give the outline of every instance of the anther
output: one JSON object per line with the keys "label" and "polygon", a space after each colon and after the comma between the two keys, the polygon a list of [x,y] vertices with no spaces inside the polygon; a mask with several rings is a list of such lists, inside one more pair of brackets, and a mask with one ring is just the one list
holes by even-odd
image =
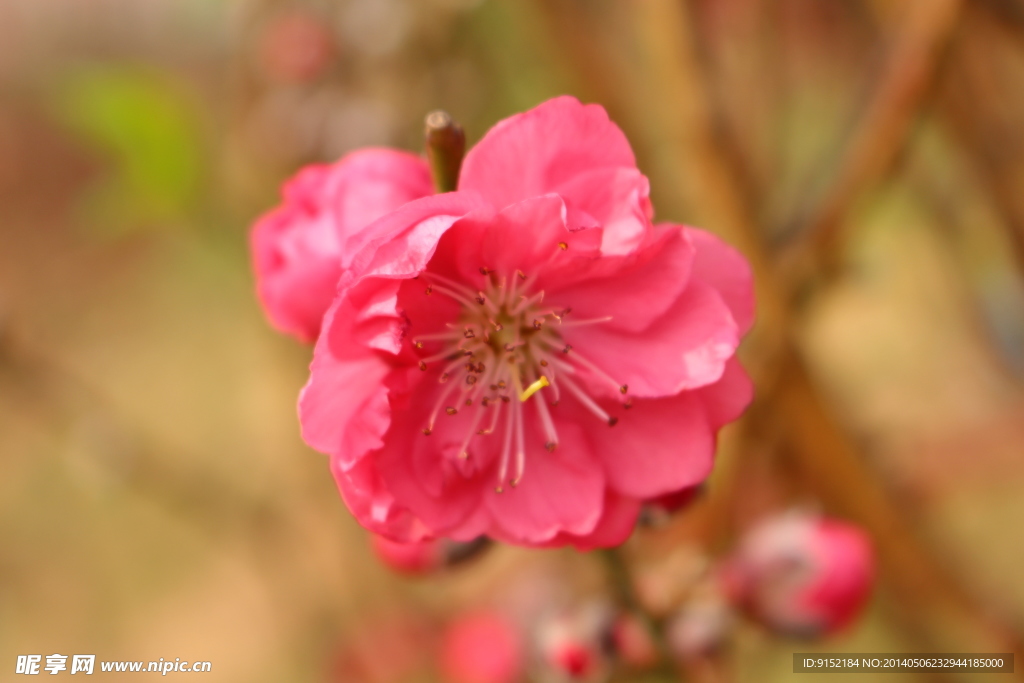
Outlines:
{"label": "anther", "polygon": [[428,285],[425,290],[425,294],[427,295],[431,295],[433,291],[433,287],[430,285]]}
{"label": "anther", "polygon": [[427,370],[427,366],[426,362],[421,360],[418,365],[420,370],[422,371],[426,371]]}
{"label": "anther", "polygon": [[630,398],[624,403],[623,404],[623,408],[629,410],[627,409],[631,409],[633,405],[632,398]]}
{"label": "anther", "polygon": [[555,442],[549,442],[545,444],[545,447],[548,452],[553,452],[557,447],[557,443]]}
{"label": "anther", "polygon": [[481,274],[486,276],[492,273],[494,271],[490,268],[486,267],[481,267],[480,266],[479,271]]}
{"label": "anther", "polygon": [[465,405],[468,406],[472,406],[473,402],[473,399],[471,398],[467,398],[465,401]]}
{"label": "anther", "polygon": [[568,249],[568,244],[565,242],[560,242],[558,245],[560,249],[564,251]]}
{"label": "anther", "polygon": [[477,382],[477,378],[475,374],[470,374],[468,375],[467,375],[465,380],[467,384],[472,385],[476,383]]}
{"label": "anther", "polygon": [[468,339],[470,339],[475,338],[475,334],[471,327],[467,327],[464,331],[463,336]]}
{"label": "anther", "polygon": [[422,342],[417,340],[413,342],[414,347],[417,349],[422,349],[423,347],[424,346]]}
{"label": "anther", "polygon": [[431,435],[432,433],[432,429],[428,427],[422,430],[422,433],[427,436]]}
{"label": "anther", "polygon": [[504,329],[502,324],[493,320],[494,319],[488,319],[488,322],[493,326],[496,331],[500,331]]}
{"label": "anther", "polygon": [[543,359],[539,361],[540,366],[545,367],[549,366],[548,365],[548,361]]}
{"label": "anther", "polygon": [[440,376],[439,379],[439,383],[445,383],[449,379],[449,375],[447,372],[443,372]]}
{"label": "anther", "polygon": [[618,417],[612,416],[608,418],[608,424],[610,427],[614,427],[618,422],[619,421]]}
{"label": "anther", "polygon": [[538,330],[542,329],[543,323],[542,319],[537,318],[539,319],[534,319],[532,325],[534,329]]}
{"label": "anther", "polygon": [[481,399],[481,404],[484,408],[489,407],[491,399],[490,398],[485,396]]}
{"label": "anther", "polygon": [[516,270],[516,274],[520,279],[525,281],[527,278],[526,274],[521,270]]}
{"label": "anther", "polygon": [[563,349],[563,353],[567,354],[572,350],[572,346],[568,344],[567,343]]}
{"label": "anther", "polygon": [[507,386],[506,382],[503,380],[498,380],[500,381],[496,385],[498,389],[500,389],[504,390]]}
{"label": "anther", "polygon": [[449,416],[457,414],[458,410],[454,407],[453,406],[449,406],[445,408],[445,411]]}
{"label": "anther", "polygon": [[620,393],[625,394],[628,392],[628,386],[627,384],[623,384],[619,389]]}
{"label": "anther", "polygon": [[510,397],[505,395],[500,396],[502,402],[506,403],[506,404],[510,402]]}
{"label": "anther", "polygon": [[486,300],[483,292],[478,292],[478,294],[475,298],[475,301],[480,305],[484,305]]}

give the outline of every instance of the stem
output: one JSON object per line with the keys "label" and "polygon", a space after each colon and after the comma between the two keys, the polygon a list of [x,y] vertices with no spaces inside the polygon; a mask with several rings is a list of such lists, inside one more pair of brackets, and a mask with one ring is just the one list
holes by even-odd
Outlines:
{"label": "stem", "polygon": [[440,193],[456,191],[460,170],[465,151],[465,135],[461,126],[446,112],[438,110],[427,115],[425,122],[426,149],[436,190]]}
{"label": "stem", "polygon": [[666,680],[674,681],[679,679],[679,674],[674,665],[666,642],[663,624],[645,609],[636,593],[633,578],[627,562],[620,548],[609,548],[598,551],[608,571],[608,577],[617,602],[640,620],[653,639],[658,658],[655,671]]}

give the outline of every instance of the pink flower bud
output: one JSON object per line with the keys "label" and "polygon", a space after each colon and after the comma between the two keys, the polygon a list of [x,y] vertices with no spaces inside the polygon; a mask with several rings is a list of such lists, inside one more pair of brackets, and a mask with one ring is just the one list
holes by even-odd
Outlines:
{"label": "pink flower bud", "polygon": [[581,608],[562,612],[542,620],[538,633],[540,658],[548,678],[555,680],[572,681],[593,681],[603,679],[609,668],[608,654],[614,614],[608,605],[601,603],[590,603]]}
{"label": "pink flower bud", "polygon": [[636,669],[644,669],[652,667],[657,663],[658,653],[650,630],[642,621],[632,614],[622,614],[615,621],[612,627],[611,639],[616,656],[625,664]]}
{"label": "pink flower bud", "polygon": [[497,612],[484,611],[461,616],[449,625],[443,637],[441,659],[441,666],[445,679],[451,683],[512,683],[520,678],[522,671],[522,649],[520,636],[515,626]]}
{"label": "pink flower bud", "polygon": [[835,632],[852,622],[869,598],[874,574],[874,560],[870,540],[864,531],[852,524],[802,513],[790,513],[766,520],[749,531],[723,573],[727,590],[753,617],[772,628],[791,635],[813,636]]}

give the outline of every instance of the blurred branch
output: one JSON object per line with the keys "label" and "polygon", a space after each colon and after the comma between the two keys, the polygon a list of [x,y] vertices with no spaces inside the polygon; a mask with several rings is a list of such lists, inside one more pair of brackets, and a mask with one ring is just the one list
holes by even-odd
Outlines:
{"label": "blurred branch", "polygon": [[[620,88],[597,87],[593,89],[615,94],[618,105],[632,111],[628,118],[637,122],[645,115],[660,127],[673,151],[677,186],[713,225],[750,258],[756,281],[761,317],[754,346],[761,362],[753,364],[760,395],[751,411],[766,414],[766,422],[780,422],[798,466],[836,510],[865,525],[876,539],[884,569],[895,590],[897,598],[912,606],[922,631],[934,633],[927,609],[941,606],[995,641],[1022,652],[1017,634],[992,619],[916,538],[902,511],[866,465],[856,445],[845,434],[816,387],[799,347],[790,335],[789,286],[767,255],[749,198],[736,186],[737,169],[720,143],[721,134],[696,53],[690,18],[683,3],[672,0],[648,0],[627,3],[628,16],[634,21],[639,49],[643,51],[644,84],[622,83]],[[908,128],[935,69],[939,49],[954,25],[960,0],[920,0],[914,4],[889,60],[890,67],[849,145],[835,183],[802,223],[814,238],[814,256],[836,248],[839,222],[859,193],[887,170],[901,147]],[[609,73],[592,49],[580,74]],[[561,12],[578,11],[580,6],[561,2]],[[649,93],[658,92],[657,106],[651,105]],[[656,111],[637,112],[639,105]],[[630,91],[646,85],[643,92]]]}
{"label": "blurred branch", "polygon": [[959,142],[961,152],[969,158],[1004,220],[1017,263],[1024,274],[1024,198],[1020,191],[1024,176],[1024,163],[1021,158],[1022,139],[1018,112],[1007,111],[1006,99],[992,71],[991,48],[1002,37],[972,8],[967,17],[973,30],[962,32],[956,44],[956,57],[940,101],[943,120]]}
{"label": "blurred branch", "polygon": [[843,239],[843,220],[864,191],[885,176],[906,144],[909,131],[938,72],[940,59],[957,23],[963,0],[917,0],[907,4],[903,18],[883,65],[880,78],[869,97],[862,115],[844,144],[838,159],[829,159],[825,169],[835,169],[832,180],[822,195],[814,197],[798,211],[794,221],[783,232],[783,239],[794,245],[795,255],[790,256],[792,262],[802,266],[812,265],[832,270],[840,252]]}

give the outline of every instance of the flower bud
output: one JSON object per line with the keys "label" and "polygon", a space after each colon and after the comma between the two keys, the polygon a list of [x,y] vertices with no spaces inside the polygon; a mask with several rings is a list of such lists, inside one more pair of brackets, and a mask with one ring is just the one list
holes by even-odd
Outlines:
{"label": "flower bud", "polygon": [[653,667],[657,663],[658,654],[652,633],[646,624],[634,615],[629,613],[623,613],[617,618],[612,626],[611,639],[614,653],[618,659],[628,666],[634,669],[645,669]]}
{"label": "flower bud", "polygon": [[375,534],[371,534],[372,549],[380,561],[398,573],[410,575],[423,575],[467,561],[477,556],[490,546],[489,540],[483,537],[467,542],[459,542],[446,539],[428,539],[411,543],[399,543]]}
{"label": "flower bud", "polygon": [[578,609],[567,610],[550,616],[542,621],[539,632],[539,649],[546,680],[559,681],[599,681],[607,677],[610,668],[609,653],[612,649],[611,637],[614,614],[609,605],[594,601]]}
{"label": "flower bud", "polygon": [[728,639],[733,625],[733,613],[728,604],[721,595],[709,594],[692,597],[667,621],[666,634],[667,646],[673,657],[682,662],[712,655],[720,651]]}
{"label": "flower bud", "polygon": [[874,572],[874,560],[870,540],[863,530],[851,524],[803,513],[789,513],[763,521],[748,532],[723,572],[726,588],[737,602],[753,617],[773,629],[791,635],[809,637],[832,633],[846,626],[858,615],[870,594]]}
{"label": "flower bud", "polygon": [[441,656],[441,665],[445,680],[451,683],[512,683],[522,676],[522,647],[520,635],[516,627],[498,612],[482,611],[459,617],[448,626],[442,639]]}

